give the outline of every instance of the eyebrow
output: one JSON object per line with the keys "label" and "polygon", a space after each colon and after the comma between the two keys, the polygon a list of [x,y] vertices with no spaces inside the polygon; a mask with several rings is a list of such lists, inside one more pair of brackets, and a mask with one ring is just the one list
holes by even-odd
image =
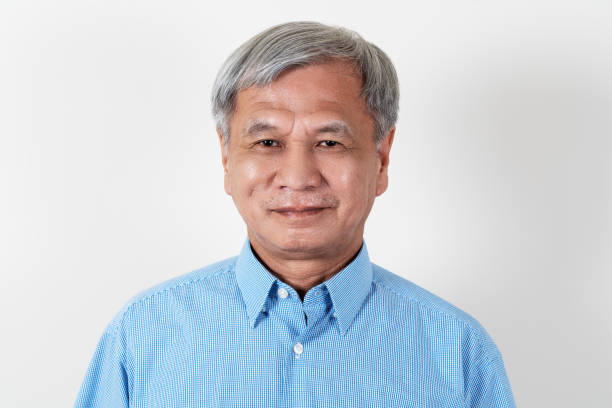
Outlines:
{"label": "eyebrow", "polygon": [[273,130],[277,128],[264,120],[262,119],[255,119],[247,126],[246,131],[246,135],[250,136],[251,135],[261,132],[269,130]]}
{"label": "eyebrow", "polygon": [[316,130],[317,133],[344,133],[350,136],[351,132],[348,126],[344,123],[340,121],[334,121],[325,125],[324,125]]}

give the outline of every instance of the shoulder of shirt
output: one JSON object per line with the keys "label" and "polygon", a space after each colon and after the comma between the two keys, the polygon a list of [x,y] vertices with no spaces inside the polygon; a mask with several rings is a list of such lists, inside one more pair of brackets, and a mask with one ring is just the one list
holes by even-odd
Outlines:
{"label": "shoulder of shirt", "polygon": [[413,304],[421,310],[437,315],[442,319],[449,319],[454,321],[465,327],[468,331],[476,337],[481,344],[487,349],[488,352],[498,357],[499,353],[491,337],[481,324],[474,317],[436,295],[408,280],[384,268],[372,263],[373,271],[373,283],[395,295],[398,300]]}
{"label": "shoulder of shirt", "polygon": [[123,306],[108,325],[107,330],[116,329],[124,319],[126,315],[130,310],[155,297],[160,294],[187,286],[197,284],[217,276],[223,274],[233,271],[238,256],[234,256],[211,264],[207,266],[191,271],[167,280],[141,291],[129,299]]}

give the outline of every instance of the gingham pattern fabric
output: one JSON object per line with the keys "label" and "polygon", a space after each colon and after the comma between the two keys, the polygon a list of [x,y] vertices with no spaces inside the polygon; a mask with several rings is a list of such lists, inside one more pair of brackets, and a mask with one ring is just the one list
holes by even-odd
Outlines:
{"label": "gingham pattern fabric", "polygon": [[78,395],[75,407],[470,407],[515,407],[500,353],[489,336],[477,321],[448,303],[402,278],[370,262],[365,242],[356,258],[345,268],[327,281],[309,289],[302,302],[294,289],[279,280],[261,265],[247,240],[240,255],[164,282],[132,298],[108,325],[99,342]]}

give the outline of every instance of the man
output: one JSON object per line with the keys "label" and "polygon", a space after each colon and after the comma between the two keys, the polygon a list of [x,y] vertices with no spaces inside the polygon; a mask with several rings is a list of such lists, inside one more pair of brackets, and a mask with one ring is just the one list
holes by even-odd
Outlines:
{"label": "man", "polygon": [[225,177],[225,191],[232,197],[247,226],[248,236],[240,255],[165,282],[134,297],[112,321],[102,336],[76,401],[78,407],[513,407],[514,403],[500,353],[483,328],[470,316],[408,281],[370,262],[363,238],[364,224],[376,197],[385,191],[390,152],[395,132],[399,96],[397,78],[392,63],[381,50],[350,31],[307,21],[274,26],[246,42],[229,57],[216,79],[212,99]]}

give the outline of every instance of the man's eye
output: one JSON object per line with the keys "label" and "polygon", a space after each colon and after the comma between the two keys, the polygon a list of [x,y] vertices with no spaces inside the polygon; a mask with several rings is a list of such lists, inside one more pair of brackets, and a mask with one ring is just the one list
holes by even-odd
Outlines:
{"label": "man's eye", "polygon": [[258,142],[258,144],[259,144],[265,147],[274,147],[278,145],[278,144],[276,141],[268,139],[266,139]]}
{"label": "man's eye", "polygon": [[339,144],[338,143],[338,142],[330,140],[325,140],[321,142],[323,146],[328,147],[333,147]]}

